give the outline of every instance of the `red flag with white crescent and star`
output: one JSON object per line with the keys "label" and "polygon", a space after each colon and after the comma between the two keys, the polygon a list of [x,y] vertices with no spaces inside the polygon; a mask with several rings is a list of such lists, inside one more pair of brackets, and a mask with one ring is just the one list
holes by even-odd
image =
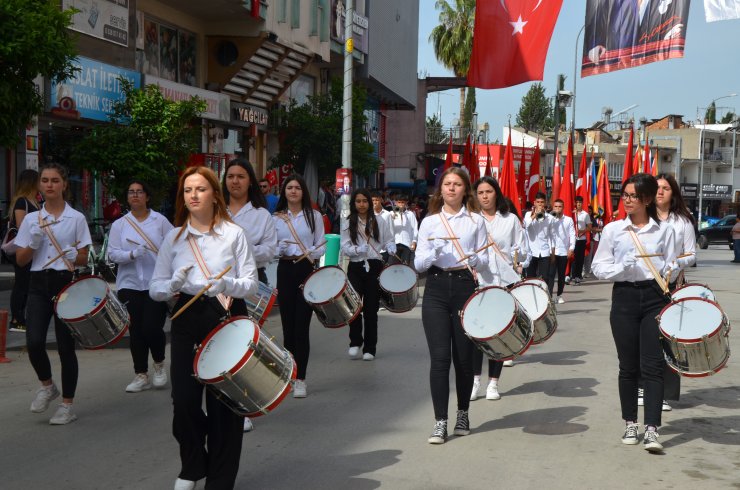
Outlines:
{"label": "red flag with white crescent and star", "polygon": [[562,0],[478,0],[476,6],[472,53],[467,79],[469,86],[487,89],[503,88],[534,80],[542,80],[545,61],[551,38],[562,4]]}

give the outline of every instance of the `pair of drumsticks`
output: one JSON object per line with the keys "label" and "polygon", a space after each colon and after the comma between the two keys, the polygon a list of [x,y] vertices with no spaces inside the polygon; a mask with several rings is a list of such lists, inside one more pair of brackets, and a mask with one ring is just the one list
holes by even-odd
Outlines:
{"label": "pair of drumsticks", "polygon": [[[485,250],[490,247],[495,245],[495,242],[491,242],[476,250],[471,254],[460,258],[457,262],[458,263],[468,259],[473,255]],[[449,240],[457,240],[457,237],[429,237],[427,240],[432,241],[436,239]]]}
{"label": "pair of drumsticks", "polygon": [[[172,315],[171,320],[175,319],[179,316],[189,307],[211,288],[213,284],[208,284],[199,291],[187,302],[174,314]],[[220,279],[227,273],[231,270],[232,266],[228,265],[222,272],[217,275],[214,279]]]}

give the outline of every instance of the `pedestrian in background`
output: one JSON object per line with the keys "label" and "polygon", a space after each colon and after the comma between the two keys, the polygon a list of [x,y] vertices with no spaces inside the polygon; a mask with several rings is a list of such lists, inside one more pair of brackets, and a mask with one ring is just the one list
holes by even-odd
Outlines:
{"label": "pedestrian in background", "polygon": [[417,244],[418,226],[416,215],[407,208],[408,196],[401,194],[397,198],[392,213],[391,211],[393,233],[397,251],[397,255],[401,262],[407,265],[411,263],[413,253],[416,249]]}
{"label": "pedestrian in background", "polygon": [[[10,206],[8,233],[15,229],[15,234],[28,213],[38,211],[39,207],[37,197],[39,190],[39,173],[35,170],[27,169],[22,171],[16,184],[16,191],[11,201]],[[10,257],[14,270],[14,282],[10,300],[11,312],[10,331],[26,332],[26,317],[25,312],[28,295],[31,265],[30,263],[22,267],[18,265],[14,252]]]}
{"label": "pedestrian in background", "polygon": [[[565,302],[562,297],[566,280],[566,270],[568,261],[573,257],[575,246],[575,233],[574,220],[568,216],[564,216],[564,202],[560,199],[556,199],[553,204],[552,245],[555,253],[551,256],[551,261],[548,280],[549,293],[559,305]],[[557,294],[553,295],[555,276],[557,272],[558,282]]]}
{"label": "pedestrian in background", "polygon": [[266,201],[268,210],[272,215],[276,210],[277,204],[279,199],[276,195],[271,192],[271,187],[269,182],[265,177],[259,181],[259,187]]}
{"label": "pedestrian in background", "polygon": [[740,263],[740,216],[736,217],[736,222],[731,231],[733,240],[734,258],[731,262],[736,263]]}

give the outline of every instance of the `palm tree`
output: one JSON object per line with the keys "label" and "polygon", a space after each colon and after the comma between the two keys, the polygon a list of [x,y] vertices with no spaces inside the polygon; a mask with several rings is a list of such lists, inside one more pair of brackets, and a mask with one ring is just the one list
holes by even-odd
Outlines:
{"label": "palm tree", "polygon": [[[443,66],[453,71],[455,77],[466,77],[469,67],[469,63],[472,52],[472,45],[475,11],[475,0],[454,0],[455,9],[445,0],[436,0],[435,9],[440,10],[439,19],[440,24],[432,30],[429,39],[433,46],[436,58]],[[464,116],[465,95],[466,87],[460,87],[460,109],[459,113],[461,120]]]}

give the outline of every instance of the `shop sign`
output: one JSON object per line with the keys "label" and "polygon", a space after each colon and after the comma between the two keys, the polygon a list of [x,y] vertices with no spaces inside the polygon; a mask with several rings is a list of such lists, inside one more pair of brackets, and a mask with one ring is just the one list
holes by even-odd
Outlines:
{"label": "shop sign", "polygon": [[73,17],[71,29],[104,40],[127,47],[129,36],[129,0],[62,0],[62,6],[64,10],[72,8],[77,10]]}
{"label": "shop sign", "polygon": [[[346,6],[344,1],[340,0],[332,0],[332,5],[331,9],[332,15],[332,23],[330,29],[332,39],[343,45],[345,44],[345,12]],[[360,52],[368,54],[368,39],[369,19],[353,11],[353,40],[352,47]]]}
{"label": "shop sign", "polygon": [[680,184],[680,190],[681,194],[684,199],[696,199],[698,196],[697,192],[698,186],[697,184]]}
{"label": "shop sign", "polygon": [[702,190],[703,198],[705,199],[728,200],[732,199],[732,185],[726,184],[702,184]]}
{"label": "shop sign", "polygon": [[51,112],[62,117],[79,118],[108,121],[114,103],[124,98],[119,77],[123,77],[133,84],[134,88],[141,88],[141,74],[137,72],[99,62],[88,58],[79,57],[73,61],[73,65],[79,70],[75,72],[74,77],[63,82],[51,82]]}
{"label": "shop sign", "polygon": [[244,104],[231,102],[231,123],[238,126],[248,126],[252,125],[267,126],[269,119],[269,114],[267,110]]}
{"label": "shop sign", "polygon": [[228,122],[230,121],[229,109],[230,107],[230,98],[226,95],[173,82],[164,79],[149,75],[144,75],[144,85],[157,85],[166,99],[173,101],[188,100],[192,97],[196,96],[205,101],[207,106],[205,111],[200,116],[206,119]]}

